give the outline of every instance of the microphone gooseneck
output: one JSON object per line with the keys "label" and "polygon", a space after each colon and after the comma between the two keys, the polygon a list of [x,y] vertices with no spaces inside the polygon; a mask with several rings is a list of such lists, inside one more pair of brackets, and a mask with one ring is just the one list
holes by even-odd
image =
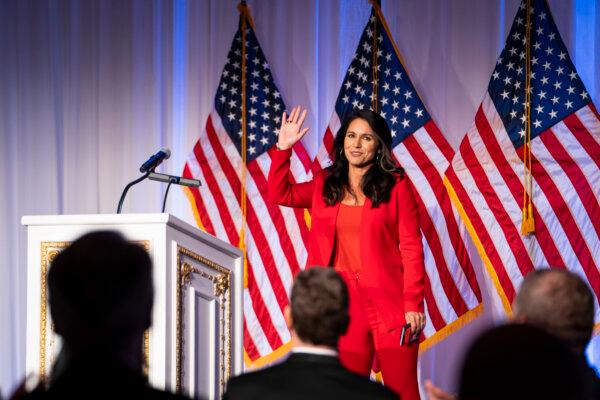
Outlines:
{"label": "microphone gooseneck", "polygon": [[150,174],[150,172],[146,172],[145,174],[138,178],[132,181],[126,185],[122,193],[119,201],[117,210],[117,214],[120,214],[122,209],[123,203],[129,188],[147,178]]}

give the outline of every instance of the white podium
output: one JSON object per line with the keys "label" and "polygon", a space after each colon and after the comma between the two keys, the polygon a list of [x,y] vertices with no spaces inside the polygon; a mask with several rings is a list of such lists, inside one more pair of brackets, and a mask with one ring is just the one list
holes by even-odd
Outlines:
{"label": "white podium", "polygon": [[28,236],[27,331],[26,365],[27,373],[37,373],[42,380],[47,380],[54,360],[60,348],[60,338],[54,334],[47,302],[46,277],[47,271],[54,256],[80,235],[93,230],[113,230],[121,232],[127,238],[144,246],[152,258],[155,292],[152,327],[145,336],[143,347],[146,360],[146,371],[150,384],[157,388],[172,390],[194,397],[217,399],[221,397],[229,376],[241,373],[243,362],[243,318],[242,314],[243,256],[240,250],[168,214],[109,214],[101,215],[24,216],[21,223],[27,226]]}

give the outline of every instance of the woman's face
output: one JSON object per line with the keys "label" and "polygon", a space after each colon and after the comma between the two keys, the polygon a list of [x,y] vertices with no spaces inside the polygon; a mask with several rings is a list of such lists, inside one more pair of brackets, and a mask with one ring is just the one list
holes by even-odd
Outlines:
{"label": "woman's face", "polygon": [[378,141],[376,135],[365,119],[357,118],[350,123],[346,132],[344,140],[344,154],[350,165],[356,167],[363,167],[369,165],[375,157],[378,146]]}

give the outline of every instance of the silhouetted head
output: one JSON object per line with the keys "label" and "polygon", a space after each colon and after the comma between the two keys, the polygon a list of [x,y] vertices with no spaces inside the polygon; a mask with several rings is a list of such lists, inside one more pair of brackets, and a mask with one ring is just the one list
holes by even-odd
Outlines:
{"label": "silhouetted head", "polygon": [[594,296],[587,284],[578,276],[565,270],[551,269],[532,271],[526,276],[516,297],[513,305],[514,319],[518,322],[523,322],[537,326],[556,336],[577,352],[582,353],[591,338],[594,324]]}
{"label": "silhouetted head", "polygon": [[290,304],[292,321],[292,326],[295,332],[302,341],[316,345],[323,345],[333,348],[337,347],[338,340],[346,331],[349,323],[348,308],[348,293],[347,288],[341,277],[331,268],[314,267],[297,274],[292,288]]}
{"label": "silhouetted head", "polygon": [[133,339],[141,339],[143,332],[151,325],[151,313],[153,301],[152,264],[147,252],[139,245],[126,241],[121,234],[110,231],[97,231],[83,235],[55,257],[48,274],[49,296],[50,308],[56,331],[63,337],[69,348],[75,352],[88,348],[117,348],[128,345]]}
{"label": "silhouetted head", "polygon": [[559,339],[540,329],[526,324],[509,324],[492,329],[480,336],[473,344],[466,355],[461,375],[458,400],[519,400],[523,399],[568,400],[581,399],[582,393],[579,367],[572,353]]}

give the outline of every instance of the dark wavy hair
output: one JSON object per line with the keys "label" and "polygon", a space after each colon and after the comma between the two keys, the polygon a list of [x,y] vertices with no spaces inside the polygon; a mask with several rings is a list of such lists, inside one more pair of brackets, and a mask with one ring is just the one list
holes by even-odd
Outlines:
{"label": "dark wavy hair", "polygon": [[377,152],[372,165],[362,178],[361,187],[366,197],[370,199],[374,208],[378,207],[382,203],[389,201],[391,192],[396,180],[396,176],[404,177],[404,171],[397,163],[391,153],[392,137],[390,129],[383,117],[371,110],[356,110],[347,115],[336,135],[330,155],[333,164],[327,168],[327,177],[325,178],[322,195],[326,204],[330,206],[342,201],[346,193],[354,194],[350,186],[348,174],[349,164],[344,152],[344,139],[349,126],[354,119],[362,119],[366,121],[375,134],[378,144]]}

